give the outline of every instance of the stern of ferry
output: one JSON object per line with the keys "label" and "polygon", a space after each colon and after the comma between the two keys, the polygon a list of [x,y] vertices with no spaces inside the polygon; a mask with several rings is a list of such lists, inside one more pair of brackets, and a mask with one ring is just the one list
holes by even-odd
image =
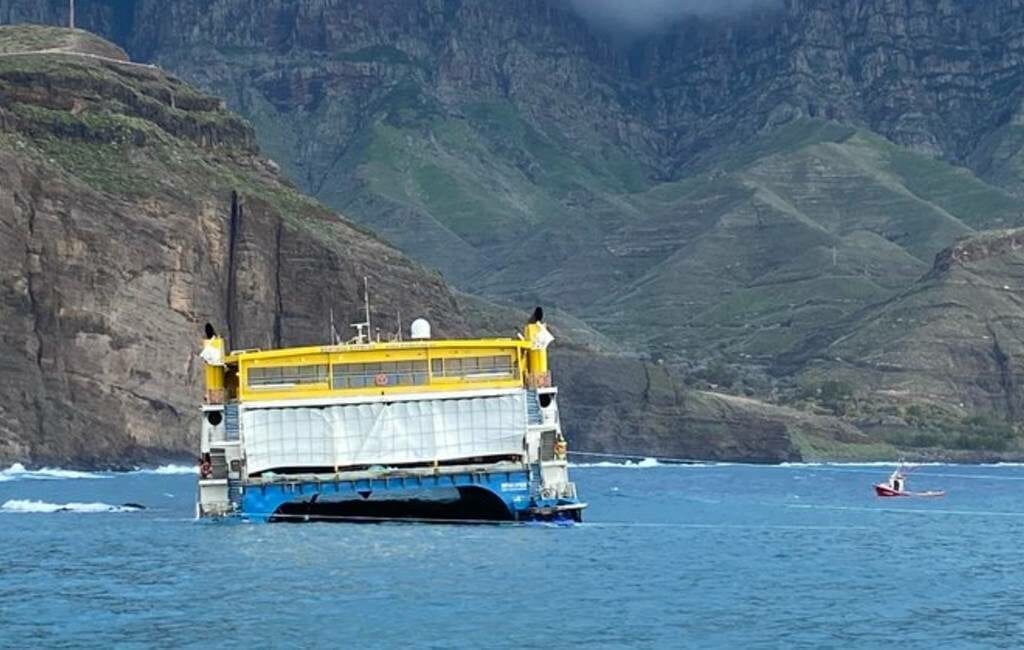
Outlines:
{"label": "stern of ferry", "polygon": [[414,322],[411,340],[369,341],[363,335],[346,344],[276,350],[224,352],[224,341],[209,328],[203,350],[206,372],[197,503],[198,518],[236,518],[259,522],[411,520],[449,522],[581,521],[584,507],[569,476],[566,445],[558,411],[558,393],[547,366],[547,348],[553,339],[537,311],[519,339],[432,340],[425,320]]}

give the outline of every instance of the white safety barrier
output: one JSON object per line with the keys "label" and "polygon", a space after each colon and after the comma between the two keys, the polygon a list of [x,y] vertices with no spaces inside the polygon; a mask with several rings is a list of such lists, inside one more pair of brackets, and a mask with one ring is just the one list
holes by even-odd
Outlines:
{"label": "white safety barrier", "polygon": [[463,399],[429,400],[368,404],[245,410],[242,416],[242,436],[248,474],[277,468],[336,467],[359,465],[383,465],[454,460],[483,456],[522,454],[527,425],[526,396],[524,391],[510,395]]}

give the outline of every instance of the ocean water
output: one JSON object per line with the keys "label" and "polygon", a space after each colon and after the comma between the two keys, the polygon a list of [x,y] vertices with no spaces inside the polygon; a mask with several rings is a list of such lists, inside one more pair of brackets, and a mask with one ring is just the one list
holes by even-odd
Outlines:
{"label": "ocean water", "polygon": [[[947,489],[943,499],[877,499],[870,484],[885,478],[890,468],[877,466],[661,466],[648,461],[637,466],[577,466],[573,475],[590,506],[579,526],[370,524],[217,524],[193,522],[194,475],[188,467],[116,475],[11,469],[0,473],[0,647],[209,647],[638,648],[860,647],[939,648],[1024,646],[1024,466],[925,466],[911,473],[911,489]],[[128,501],[146,505],[145,511],[120,506]]]}

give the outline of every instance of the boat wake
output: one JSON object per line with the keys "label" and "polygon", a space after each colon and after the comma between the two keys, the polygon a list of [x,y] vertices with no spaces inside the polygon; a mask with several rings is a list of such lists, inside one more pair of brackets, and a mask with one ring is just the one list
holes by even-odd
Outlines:
{"label": "boat wake", "polygon": [[66,512],[89,513],[109,513],[134,512],[142,510],[142,506],[132,505],[113,505],[100,502],[93,502],[87,503],[73,502],[61,504],[34,500],[15,499],[6,501],[0,508],[2,512],[27,514],[34,513],[51,513]]}

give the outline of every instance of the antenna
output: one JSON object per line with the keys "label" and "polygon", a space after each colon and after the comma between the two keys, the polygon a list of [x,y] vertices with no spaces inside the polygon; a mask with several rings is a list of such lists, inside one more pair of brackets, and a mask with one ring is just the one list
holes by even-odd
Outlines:
{"label": "antenna", "polygon": [[[370,303],[368,287],[368,277],[364,276],[364,292],[365,322],[353,323],[349,325],[357,330],[357,334],[350,342],[356,344],[372,343],[373,331],[371,327],[370,314]],[[378,330],[378,343],[379,341],[379,328]]]}
{"label": "antenna", "polygon": [[368,332],[372,331],[370,313],[370,300],[368,286],[368,277],[364,275],[364,293],[365,315],[365,321]]}
{"label": "antenna", "polygon": [[74,30],[75,27],[75,0],[69,0],[69,27]]}

